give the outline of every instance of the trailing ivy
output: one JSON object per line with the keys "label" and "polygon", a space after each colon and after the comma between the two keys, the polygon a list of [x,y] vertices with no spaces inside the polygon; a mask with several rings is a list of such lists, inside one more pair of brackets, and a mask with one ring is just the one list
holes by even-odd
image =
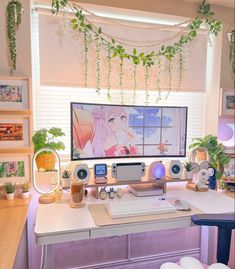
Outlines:
{"label": "trailing ivy", "polygon": [[146,64],[145,69],[145,76],[144,74],[145,82],[145,98],[146,98],[145,100],[145,104],[148,105],[149,103],[149,88],[148,84],[149,74],[149,68]]}
{"label": "trailing ivy", "polygon": [[83,38],[84,54],[84,81],[85,87],[87,87],[88,71],[88,40],[87,31],[84,31],[83,34]]}
{"label": "trailing ivy", "polygon": [[108,63],[108,67],[107,82],[107,97],[110,102],[111,100],[111,92],[110,94],[111,86],[111,74],[112,70],[111,61],[112,57],[111,56],[111,51],[109,47],[108,50],[108,57],[107,55]]}
{"label": "trailing ivy", "polygon": [[157,71],[157,82],[156,80],[158,93],[156,101],[157,104],[161,99],[161,84],[160,86],[161,82],[160,78],[161,76],[161,57],[159,56],[156,57]]}
{"label": "trailing ivy", "polygon": [[235,75],[235,30],[232,30],[231,33],[229,48],[229,57],[231,64],[232,70],[232,74]]}
{"label": "trailing ivy", "polygon": [[120,81],[119,79],[119,84],[121,91],[121,101],[122,105],[124,103],[124,99],[123,86],[123,79],[124,75],[123,70],[123,58],[121,58],[120,61],[120,71],[119,75]]}
{"label": "trailing ivy", "polygon": [[169,60],[168,63],[168,92],[165,97],[165,101],[167,99],[172,89],[172,60]]}
{"label": "trailing ivy", "polygon": [[96,91],[99,95],[100,93],[100,82],[101,78],[100,73],[100,59],[101,61],[100,55],[100,51],[101,47],[100,40],[98,37],[98,36],[97,34],[95,38],[95,42],[96,58]]}
{"label": "trailing ivy", "polygon": [[[166,45],[163,44],[158,51],[153,51],[150,53],[137,52],[136,48],[133,49],[133,53],[128,53],[121,43],[108,36],[103,33],[101,28],[98,29],[88,21],[83,13],[83,10],[73,6],[72,8],[75,18],[72,19],[73,28],[78,30],[80,32],[86,31],[93,35],[96,43],[96,65],[97,87],[97,92],[99,92],[100,70],[99,64],[100,60],[99,53],[100,47],[102,46],[109,50],[112,58],[118,57],[120,60],[120,73],[119,71],[120,84],[122,99],[123,101],[123,65],[124,59],[131,61],[134,66],[141,64],[149,69],[157,62],[155,59],[160,59],[160,57],[164,57],[169,62],[168,69],[170,91],[171,89],[172,74],[171,63],[177,54],[180,58],[183,48],[197,37],[197,33],[204,21],[211,35],[217,36],[221,29],[221,22],[213,18],[214,14],[211,10],[211,6],[204,1],[199,5],[198,16],[187,25],[187,32],[181,35],[177,41],[172,44]],[[70,4],[68,0],[52,0],[52,13],[56,14]],[[179,65],[180,85],[182,80],[183,61],[180,60]],[[160,90],[160,74],[158,74],[157,79],[158,90]],[[158,100],[161,96],[158,96]]]}
{"label": "trailing ivy", "polygon": [[135,64],[132,65],[133,73],[133,85],[134,83],[133,88],[134,92],[133,93],[133,102],[134,104],[136,100],[136,96],[137,82],[136,77],[137,65]]}
{"label": "trailing ivy", "polygon": [[11,71],[16,70],[16,62],[17,58],[16,45],[16,31],[21,22],[21,17],[23,10],[23,8],[21,2],[18,0],[12,0],[8,3],[7,8],[7,34],[9,47],[10,59],[11,60],[10,64],[12,69]]}

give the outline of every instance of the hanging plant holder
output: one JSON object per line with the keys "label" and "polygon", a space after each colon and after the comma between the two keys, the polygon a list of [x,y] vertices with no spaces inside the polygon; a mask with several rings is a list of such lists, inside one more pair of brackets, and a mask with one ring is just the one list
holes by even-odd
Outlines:
{"label": "hanging plant holder", "polygon": [[17,52],[16,50],[16,31],[21,23],[21,17],[24,10],[23,9],[21,2],[18,0],[11,0],[8,4],[6,9],[7,17],[6,16],[7,24],[7,33],[9,50],[10,64],[10,71],[12,75],[14,69],[15,71],[16,69]]}

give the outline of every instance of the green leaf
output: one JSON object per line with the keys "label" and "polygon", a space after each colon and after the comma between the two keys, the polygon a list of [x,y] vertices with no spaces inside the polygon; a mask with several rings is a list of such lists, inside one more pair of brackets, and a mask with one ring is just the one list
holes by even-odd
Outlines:
{"label": "green leaf", "polygon": [[77,21],[77,19],[75,18],[71,20],[71,23],[76,23]]}
{"label": "green leaf", "polygon": [[133,54],[136,55],[137,53],[137,51],[135,47],[133,50]]}
{"label": "green leaf", "polygon": [[101,27],[99,27],[98,32],[100,35],[102,31]]}

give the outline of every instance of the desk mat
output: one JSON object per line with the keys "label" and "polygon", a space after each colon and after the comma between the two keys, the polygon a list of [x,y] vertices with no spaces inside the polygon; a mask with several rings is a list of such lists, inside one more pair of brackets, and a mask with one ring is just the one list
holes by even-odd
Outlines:
{"label": "desk mat", "polygon": [[[105,208],[105,204],[91,204],[87,206],[92,216],[94,221],[97,226],[102,226],[119,224],[123,224],[139,222],[151,221],[160,220],[170,219],[174,218],[189,217],[195,214],[199,214],[204,213],[203,211],[191,205],[191,211],[179,211],[172,213],[167,213],[151,215],[141,216],[127,217],[115,219],[112,219],[107,212]],[[171,202],[171,199],[167,201]]]}

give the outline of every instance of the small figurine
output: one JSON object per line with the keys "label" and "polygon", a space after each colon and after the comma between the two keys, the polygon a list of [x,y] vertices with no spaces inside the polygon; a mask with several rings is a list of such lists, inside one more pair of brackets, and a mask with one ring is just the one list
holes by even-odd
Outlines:
{"label": "small figurine", "polygon": [[101,187],[101,189],[99,193],[99,196],[101,200],[105,200],[107,196],[107,193],[105,189],[107,187]]}
{"label": "small figurine", "polygon": [[208,189],[208,181],[210,177],[210,176],[214,174],[214,170],[211,168],[207,168],[209,169],[201,169],[196,175],[196,186],[200,189],[201,187],[201,189],[205,188],[203,189]]}
{"label": "small figurine", "polygon": [[123,194],[123,192],[122,188],[117,188],[116,194],[118,198],[122,198]]}
{"label": "small figurine", "polygon": [[111,187],[109,193],[109,198],[112,199],[115,197],[115,192],[113,187]]}

